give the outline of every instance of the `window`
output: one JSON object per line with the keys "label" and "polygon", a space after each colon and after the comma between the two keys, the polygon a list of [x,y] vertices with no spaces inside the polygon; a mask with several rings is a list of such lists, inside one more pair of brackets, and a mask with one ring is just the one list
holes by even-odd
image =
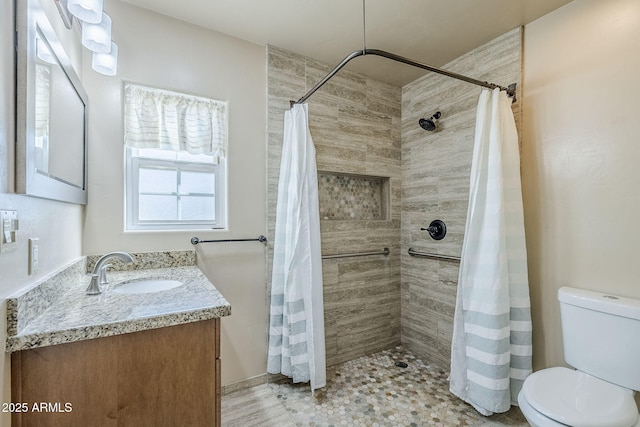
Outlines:
{"label": "window", "polygon": [[153,149],[139,149],[127,147],[127,229],[135,230],[146,229],[164,230],[169,229],[224,228],[224,203],[216,203],[218,198],[224,200],[224,190],[225,162],[221,158],[217,163],[212,155],[192,155],[186,152],[177,152]]}
{"label": "window", "polygon": [[226,103],[218,101],[129,84],[125,84],[126,229],[131,230],[159,230],[221,228],[225,227],[226,136],[227,132]]}

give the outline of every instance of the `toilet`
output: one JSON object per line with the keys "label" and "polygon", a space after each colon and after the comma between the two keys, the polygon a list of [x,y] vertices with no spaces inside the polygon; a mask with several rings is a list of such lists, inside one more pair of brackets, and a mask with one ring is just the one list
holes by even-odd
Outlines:
{"label": "toilet", "polygon": [[634,398],[634,390],[640,390],[640,300],[621,297],[562,286],[557,293],[560,306],[565,361],[576,369],[554,367],[535,372],[527,377],[518,396],[519,407],[527,420],[533,427],[559,426],[604,427],[640,427],[640,418]]}

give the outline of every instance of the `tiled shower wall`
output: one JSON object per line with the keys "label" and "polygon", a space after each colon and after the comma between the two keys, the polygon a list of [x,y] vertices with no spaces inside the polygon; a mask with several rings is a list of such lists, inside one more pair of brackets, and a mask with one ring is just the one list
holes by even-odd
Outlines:
{"label": "tiled shower wall", "polygon": [[[408,247],[439,254],[460,256],[466,218],[476,109],[480,88],[469,84],[434,74],[429,74],[403,87],[402,94],[402,248],[401,256],[402,342],[415,354],[446,369],[450,367],[450,350],[459,263],[412,257],[407,254]],[[514,82],[521,83],[522,31],[518,28],[458,58],[442,68],[478,79],[494,82],[506,86]],[[436,218],[446,222],[448,233],[443,240],[437,241],[430,238],[427,232],[419,230]],[[437,111],[441,111],[440,132],[428,132],[419,127],[418,119],[432,116]],[[517,124],[520,129],[520,101],[512,105]]]}
{"label": "tiled shower wall", "polygon": [[[380,255],[364,257],[323,260],[323,271],[327,364],[331,365],[400,344],[400,249],[401,165],[400,131],[401,88],[374,80],[359,74],[343,70],[308,100],[310,129],[316,148],[318,169],[328,181],[322,184],[327,193],[321,200],[321,211],[335,214],[321,216],[322,253],[328,255],[378,250],[388,247],[392,251],[388,257]],[[275,211],[283,131],[284,112],[289,109],[289,100],[297,99],[329,72],[332,66],[274,47],[268,47],[268,235],[271,243],[275,232]],[[354,177],[341,183],[351,189],[366,192],[353,198],[357,208],[340,206],[341,201],[347,201],[344,195],[329,190],[342,177]],[[382,195],[371,190],[372,177],[383,177]],[[273,245],[269,244],[269,264],[271,269]],[[377,204],[378,215],[368,206]]]}
{"label": "tiled shower wall", "polygon": [[[429,252],[459,256],[465,227],[476,106],[480,88],[435,74],[428,74],[401,89],[352,72],[343,70],[309,99],[310,129],[316,146],[318,168],[321,178],[321,233],[323,254],[338,254],[391,248],[391,256],[323,260],[327,362],[331,365],[402,343],[417,355],[444,368],[449,368],[452,327],[459,263],[410,257],[407,253],[409,247]],[[274,235],[278,172],[282,145],[284,112],[289,108],[289,100],[299,98],[331,69],[329,65],[273,47],[268,47],[268,232],[271,242]],[[518,28],[453,61],[441,68],[505,85],[521,80],[522,30]],[[448,234],[444,240],[434,241],[419,227],[426,227],[435,218],[447,222]],[[442,111],[439,132],[425,132],[417,123],[421,117],[427,118],[437,111]],[[344,191],[363,191],[353,198],[355,206],[349,206]],[[516,123],[520,127],[520,102],[513,104]],[[377,177],[383,177],[380,195],[375,188]],[[273,247],[269,246],[270,267]]]}

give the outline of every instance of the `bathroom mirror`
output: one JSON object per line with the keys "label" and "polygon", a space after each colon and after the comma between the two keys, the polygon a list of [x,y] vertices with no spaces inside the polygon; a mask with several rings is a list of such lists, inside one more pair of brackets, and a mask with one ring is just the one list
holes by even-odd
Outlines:
{"label": "bathroom mirror", "polygon": [[16,1],[17,48],[16,129],[16,192],[29,195],[79,204],[86,204],[87,162],[86,150],[87,134],[87,96],[63,46],[60,42],[38,0]]}

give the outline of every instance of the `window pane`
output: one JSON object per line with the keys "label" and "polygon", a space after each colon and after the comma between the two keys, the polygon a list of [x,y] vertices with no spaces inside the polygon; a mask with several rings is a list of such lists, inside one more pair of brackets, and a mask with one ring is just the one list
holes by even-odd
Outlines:
{"label": "window pane", "polygon": [[210,172],[196,172],[184,171],[181,176],[180,194],[195,193],[215,194],[215,175]]}
{"label": "window pane", "polygon": [[181,220],[210,220],[215,219],[214,197],[197,197],[185,196],[181,198]]}
{"label": "window pane", "polygon": [[140,195],[139,200],[139,220],[177,220],[177,196]]}
{"label": "window pane", "polygon": [[177,190],[177,172],[174,170],[170,170],[146,168],[141,167],[139,170],[139,193],[175,193]]}

